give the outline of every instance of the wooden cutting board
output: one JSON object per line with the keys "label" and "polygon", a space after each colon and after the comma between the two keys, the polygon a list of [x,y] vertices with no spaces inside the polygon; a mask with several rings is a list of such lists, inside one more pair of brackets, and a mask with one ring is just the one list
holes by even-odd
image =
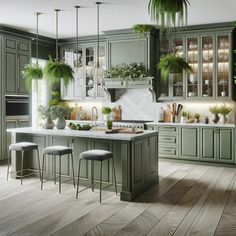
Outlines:
{"label": "wooden cutting board", "polygon": [[117,132],[121,133],[134,134],[143,133],[143,130],[137,130],[133,131],[130,129],[122,129]]}
{"label": "wooden cutting board", "polygon": [[171,122],[172,118],[171,120],[172,116],[171,110],[172,109],[166,108],[164,112],[164,122]]}
{"label": "wooden cutting board", "polygon": [[143,133],[143,130],[138,130],[132,131],[131,129],[117,128],[119,129],[106,130],[105,133],[108,134],[117,133],[121,133],[134,134]]}

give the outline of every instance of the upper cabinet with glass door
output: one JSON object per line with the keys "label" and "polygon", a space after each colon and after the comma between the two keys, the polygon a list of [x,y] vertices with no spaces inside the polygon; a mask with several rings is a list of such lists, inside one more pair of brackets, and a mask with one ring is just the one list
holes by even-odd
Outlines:
{"label": "upper cabinet with glass door", "polygon": [[[94,76],[91,73],[93,67],[94,67],[96,60],[96,44],[88,44],[84,45],[80,45],[78,52],[74,49],[69,49],[67,48],[63,49],[64,60],[68,64],[73,67],[74,73],[74,81],[72,82],[66,87],[62,84],[61,87],[61,98],[65,100],[72,100],[91,99],[101,97],[101,98],[105,97],[105,92],[99,87],[101,87],[99,83],[96,83]],[[99,58],[100,64],[105,70],[106,66],[106,49],[105,44],[100,45]]]}
{"label": "upper cabinet with glass door", "polygon": [[[168,80],[165,80],[161,79],[160,82],[160,95],[159,100],[176,99],[183,99],[184,93],[184,75],[180,73],[171,73]],[[176,55],[181,57],[185,57],[184,46],[184,38],[177,38],[173,40],[173,44],[171,45],[170,46],[168,42],[164,42],[162,43],[166,45],[168,44],[170,48],[174,51]],[[162,54],[164,54],[168,53],[167,50],[162,49]]]}
{"label": "upper cabinet with glass door", "polygon": [[186,81],[187,87],[186,94],[187,98],[192,98],[190,99],[197,98],[198,98],[199,94],[199,42],[198,37],[187,37],[186,43],[187,49],[186,47],[187,55],[187,61],[190,65],[192,68],[193,72],[189,73],[188,71],[187,75],[187,79]]}
{"label": "upper cabinet with glass door", "polygon": [[215,68],[214,57],[215,59],[214,44],[214,38],[212,35],[202,36],[201,39],[201,51],[202,49],[201,58],[201,98],[205,99],[214,98],[215,96],[215,81],[214,76],[215,78],[215,71],[214,73]]}
{"label": "upper cabinet with glass door", "polygon": [[[232,56],[233,47],[232,44],[232,37],[234,37],[234,30],[232,26],[226,28],[220,28],[217,30],[213,29],[209,30],[202,30],[202,32],[195,33],[194,31],[189,31],[177,33],[175,36],[177,39],[182,37],[182,40],[176,40],[175,47],[179,56],[184,56],[194,71],[184,75],[183,86],[181,88],[181,82],[176,78],[170,78],[168,83],[161,81],[160,84],[160,95],[159,100],[172,99],[186,99],[190,100],[199,99],[205,100],[210,99],[215,99],[224,100],[233,99],[232,89],[233,83],[232,67],[234,63]],[[183,95],[181,95],[181,91],[183,91]],[[180,43],[183,42],[183,47]],[[165,98],[164,95],[168,95]]]}
{"label": "upper cabinet with glass door", "polygon": [[230,35],[216,35],[216,50],[217,54],[216,61],[216,97],[219,98],[227,98],[231,97],[231,92],[230,88],[231,84],[231,69],[230,71],[231,63],[231,46]]}

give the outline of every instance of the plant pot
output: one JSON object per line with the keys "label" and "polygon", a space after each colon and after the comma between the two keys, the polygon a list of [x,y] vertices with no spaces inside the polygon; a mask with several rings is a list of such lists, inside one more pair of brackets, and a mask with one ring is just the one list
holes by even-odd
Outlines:
{"label": "plant pot", "polygon": [[212,119],[213,123],[217,124],[220,119],[220,118],[218,114],[214,114],[213,118]]}
{"label": "plant pot", "polygon": [[112,129],[113,123],[113,121],[111,120],[107,120],[106,123],[107,129],[110,129],[108,130]]}
{"label": "plant pot", "polygon": [[45,129],[53,129],[54,127],[54,123],[51,118],[47,118],[45,121],[44,126]]}
{"label": "plant pot", "polygon": [[66,122],[64,118],[58,118],[57,117],[56,122],[55,124],[57,129],[64,129],[66,126]]}

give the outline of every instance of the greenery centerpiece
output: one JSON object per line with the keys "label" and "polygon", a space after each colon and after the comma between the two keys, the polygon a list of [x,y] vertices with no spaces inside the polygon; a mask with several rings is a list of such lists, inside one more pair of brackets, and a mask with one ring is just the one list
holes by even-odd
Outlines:
{"label": "greenery centerpiece", "polygon": [[125,81],[126,85],[127,85],[129,80],[145,79],[148,75],[144,66],[142,63],[134,63],[126,64],[125,63],[118,65],[109,67],[105,74],[105,78],[119,79]]}
{"label": "greenery centerpiece", "polygon": [[226,124],[227,122],[227,115],[232,111],[232,107],[229,106],[225,104],[223,104],[223,105],[219,107],[219,112],[222,116],[223,114],[223,123]]}
{"label": "greenery centerpiece", "polygon": [[111,115],[112,109],[109,107],[102,107],[102,113],[104,116],[104,120],[105,118],[106,124],[108,129],[112,129],[113,122],[112,119]]}
{"label": "greenery centerpiece", "polygon": [[185,59],[179,56],[174,53],[169,53],[165,55],[163,55],[161,56],[159,64],[157,66],[161,73],[161,77],[165,80],[169,79],[170,74],[176,73],[183,74],[183,71],[190,72],[194,71],[193,70],[191,66],[189,65]]}
{"label": "greenery centerpiece", "polygon": [[209,111],[214,115],[212,120],[215,124],[218,123],[218,122],[220,118],[218,114],[220,113],[220,107],[218,105],[214,105],[216,106],[209,107]]}

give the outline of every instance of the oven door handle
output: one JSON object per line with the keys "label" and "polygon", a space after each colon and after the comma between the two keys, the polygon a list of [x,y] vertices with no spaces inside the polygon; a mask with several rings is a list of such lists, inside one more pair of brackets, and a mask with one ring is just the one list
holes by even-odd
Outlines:
{"label": "oven door handle", "polygon": [[6,103],[29,103],[29,101],[27,100],[19,100],[21,101],[17,100],[7,100]]}

